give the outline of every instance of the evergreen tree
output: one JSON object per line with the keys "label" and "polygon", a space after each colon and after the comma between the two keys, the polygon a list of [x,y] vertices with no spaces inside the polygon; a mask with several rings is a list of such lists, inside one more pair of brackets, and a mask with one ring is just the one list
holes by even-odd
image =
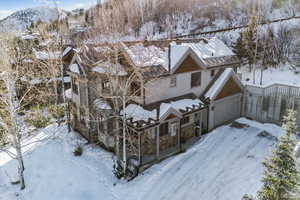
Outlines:
{"label": "evergreen tree", "polygon": [[244,46],[243,38],[243,34],[241,32],[239,36],[239,37],[235,43],[233,47],[233,49],[234,53],[235,53],[242,63],[244,63],[246,58],[247,58],[247,51]]}
{"label": "evergreen tree", "polygon": [[286,133],[282,136],[280,138],[275,150],[273,152],[272,156],[263,163],[265,169],[263,181],[263,186],[258,195],[258,200],[288,200],[295,199],[294,195],[298,193],[299,185],[299,172],[297,171],[296,160],[293,151],[295,147],[296,143],[295,139],[296,128],[296,124],[295,111],[289,110],[287,115],[284,119],[284,123],[283,127]]}
{"label": "evergreen tree", "polygon": [[242,42],[243,48],[245,51],[245,57],[248,62],[249,66],[250,66],[250,70],[252,70],[252,65],[257,63],[257,62],[259,59],[260,54],[262,50],[262,48],[260,44],[258,30],[258,21],[256,16],[254,14],[251,18],[249,23],[248,26],[245,31],[241,33],[242,35]]}

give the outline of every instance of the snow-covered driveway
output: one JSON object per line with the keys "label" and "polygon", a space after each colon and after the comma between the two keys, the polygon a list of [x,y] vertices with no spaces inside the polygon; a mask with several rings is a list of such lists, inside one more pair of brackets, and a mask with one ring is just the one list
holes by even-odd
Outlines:
{"label": "snow-covered driveway", "polygon": [[0,166],[0,200],[20,199],[27,200],[94,200],[98,199],[143,200],[163,200],[170,199],[175,200],[179,199],[198,200],[240,200],[244,193],[255,194],[261,185],[260,181],[263,170],[261,161],[270,153],[270,149],[276,141],[276,137],[263,137],[258,135],[263,129],[277,136],[282,133],[282,129],[276,125],[262,124],[244,119],[238,120],[251,126],[240,129],[223,126],[208,134],[202,141],[195,145],[186,152],[168,159],[150,168],[137,178],[129,183],[116,180],[112,175],[111,171],[112,163],[110,154],[91,146],[85,146],[84,156],[76,158],[72,155],[72,149],[78,140],[77,136],[64,134],[59,138],[39,146],[25,157],[26,168],[27,187],[25,191],[20,193],[18,197],[15,196],[16,188],[8,184],[3,171],[11,167],[10,162]]}

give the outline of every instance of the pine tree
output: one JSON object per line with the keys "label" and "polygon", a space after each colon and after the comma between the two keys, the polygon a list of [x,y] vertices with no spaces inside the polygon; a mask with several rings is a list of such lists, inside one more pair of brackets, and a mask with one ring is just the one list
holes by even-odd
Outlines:
{"label": "pine tree", "polygon": [[233,47],[233,49],[234,53],[235,53],[242,63],[244,63],[245,60],[247,56],[247,51],[244,46],[243,39],[243,35],[244,34],[240,33],[239,37],[235,43]]}
{"label": "pine tree", "polygon": [[284,123],[283,127],[286,133],[282,136],[280,138],[275,150],[270,158],[263,162],[265,169],[263,181],[263,186],[258,195],[258,200],[287,200],[296,199],[293,196],[299,192],[299,172],[297,171],[296,160],[293,151],[295,147],[296,143],[295,139],[296,128],[296,124],[295,111],[289,110],[287,115],[284,119],[285,123]]}
{"label": "pine tree", "polygon": [[245,57],[248,62],[249,66],[250,66],[250,70],[252,70],[252,65],[257,63],[260,54],[262,50],[262,48],[259,42],[258,27],[258,21],[256,16],[254,14],[251,18],[249,23],[248,26],[245,31],[241,33],[242,35],[242,45],[246,52],[246,56]]}

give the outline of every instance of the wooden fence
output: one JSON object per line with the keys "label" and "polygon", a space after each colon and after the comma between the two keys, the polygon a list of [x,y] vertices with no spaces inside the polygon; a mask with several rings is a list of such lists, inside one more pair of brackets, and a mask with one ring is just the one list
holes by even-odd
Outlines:
{"label": "wooden fence", "polygon": [[243,115],[247,117],[261,122],[268,123],[272,123],[281,124],[283,117],[286,113],[287,109],[291,108],[297,111],[297,122],[299,130],[300,128],[300,87],[293,86],[281,84],[273,84],[268,86],[262,87],[258,86],[246,85],[246,88],[244,98]]}

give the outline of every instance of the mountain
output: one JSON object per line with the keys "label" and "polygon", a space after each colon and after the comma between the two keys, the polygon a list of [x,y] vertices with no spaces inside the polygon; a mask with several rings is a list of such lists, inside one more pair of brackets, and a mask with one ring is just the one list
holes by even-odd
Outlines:
{"label": "mountain", "polygon": [[5,31],[12,32],[20,32],[25,31],[26,27],[30,26],[32,22],[36,22],[40,20],[44,22],[49,22],[58,19],[60,13],[60,17],[65,17],[67,14],[67,12],[62,10],[57,11],[57,9],[49,7],[37,7],[35,8],[30,8],[18,11],[17,11],[9,16],[1,20],[0,21],[0,32],[7,32]]}

